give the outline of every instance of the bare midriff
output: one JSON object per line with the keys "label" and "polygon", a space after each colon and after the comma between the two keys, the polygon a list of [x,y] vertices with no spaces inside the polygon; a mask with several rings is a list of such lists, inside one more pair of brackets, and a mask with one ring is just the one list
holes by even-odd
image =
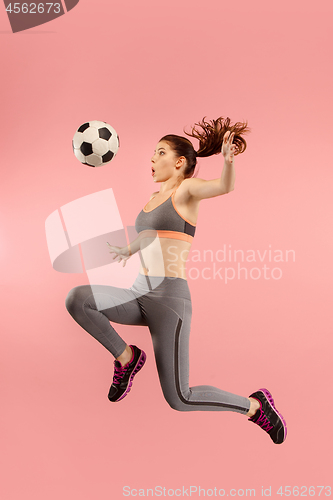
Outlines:
{"label": "bare midriff", "polygon": [[178,277],[186,280],[186,262],[191,246],[191,242],[172,238],[162,237],[155,237],[143,238],[141,245],[141,251],[140,253],[141,263],[139,272],[144,275],[149,276],[155,276]]}

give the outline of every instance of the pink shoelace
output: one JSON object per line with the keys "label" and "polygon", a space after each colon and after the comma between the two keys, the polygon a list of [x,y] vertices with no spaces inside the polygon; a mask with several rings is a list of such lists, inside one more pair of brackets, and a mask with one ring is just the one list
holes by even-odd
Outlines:
{"label": "pink shoelace", "polygon": [[126,365],[124,366],[120,365],[119,367],[115,362],[115,370],[113,380],[113,384],[117,384],[116,385],[121,383],[121,380],[126,371]]}
{"label": "pink shoelace", "polygon": [[[273,429],[273,425],[271,425],[268,419],[265,415],[263,411],[261,409],[257,410],[260,411],[260,415],[256,421],[254,423],[258,425],[262,428],[267,432],[268,432]],[[265,427],[266,425],[266,429]]]}

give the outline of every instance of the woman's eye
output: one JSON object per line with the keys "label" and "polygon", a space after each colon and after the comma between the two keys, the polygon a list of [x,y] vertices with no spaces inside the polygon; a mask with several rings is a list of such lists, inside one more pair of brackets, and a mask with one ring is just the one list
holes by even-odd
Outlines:
{"label": "woman's eye", "polygon": [[160,155],[163,154],[165,153],[162,151],[160,151]]}

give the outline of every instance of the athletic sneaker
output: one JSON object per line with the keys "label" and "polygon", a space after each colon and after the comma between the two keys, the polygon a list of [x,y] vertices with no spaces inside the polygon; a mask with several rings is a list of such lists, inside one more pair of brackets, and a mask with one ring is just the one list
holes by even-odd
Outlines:
{"label": "athletic sneaker", "polygon": [[146,356],[145,352],[141,350],[136,346],[130,345],[133,354],[131,359],[126,365],[122,366],[120,362],[116,360],[114,362],[115,371],[114,372],[113,382],[109,390],[108,399],[113,402],[117,402],[123,399],[130,391],[132,386],[132,382],[134,377],[143,366],[146,360]]}
{"label": "athletic sneaker", "polygon": [[256,399],[260,403],[260,407],[254,415],[249,420],[260,426],[264,430],[268,433],[275,444],[280,444],[285,441],[287,434],[287,428],[286,423],[282,415],[277,410],[275,407],[273,397],[267,389],[260,389],[248,397]]}

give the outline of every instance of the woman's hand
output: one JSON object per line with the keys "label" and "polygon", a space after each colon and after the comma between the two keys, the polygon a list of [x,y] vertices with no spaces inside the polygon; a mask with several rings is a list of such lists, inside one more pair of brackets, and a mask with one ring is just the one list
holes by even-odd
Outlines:
{"label": "woman's hand", "polygon": [[130,257],[132,255],[129,250],[128,246],[123,248],[122,248],[110,245],[107,241],[108,248],[109,246],[110,252],[108,253],[113,253],[117,254],[113,257],[113,260],[117,258],[118,256],[118,263],[122,261],[123,261],[123,268],[126,264],[126,262]]}
{"label": "woman's hand", "polygon": [[225,159],[225,161],[232,165],[234,160],[234,155],[236,148],[236,147],[232,142],[236,132],[230,133],[230,131],[228,131],[224,134],[223,138],[222,147],[221,151]]}

